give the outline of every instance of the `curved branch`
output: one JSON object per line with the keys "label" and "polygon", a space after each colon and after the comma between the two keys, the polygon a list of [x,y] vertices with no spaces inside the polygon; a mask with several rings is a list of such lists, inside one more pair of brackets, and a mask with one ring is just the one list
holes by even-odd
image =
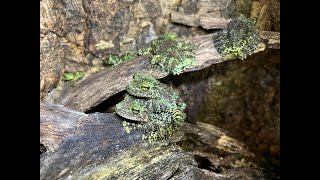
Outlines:
{"label": "curved branch", "polygon": [[[147,56],[140,56],[133,60],[124,63],[117,66],[111,70],[104,70],[87,78],[76,84],[69,85],[64,87],[55,100],[56,103],[61,104],[72,109],[84,112],[94,107],[109,97],[119,92],[124,90],[127,85],[132,79],[132,75],[136,73],[141,73],[152,76],[158,79],[166,76],[169,74],[156,70],[152,69]],[[189,42],[195,45],[196,49],[196,64],[183,71],[184,72],[196,71],[208,67],[208,66],[230,60],[237,59],[233,57],[222,57],[217,51],[214,46],[213,37],[217,35],[216,32],[215,34],[211,34],[192,38]],[[273,48],[280,48],[280,33],[272,32],[261,32],[264,41],[259,46],[256,52],[264,51],[266,47]],[[268,40],[272,38],[272,41]]]}

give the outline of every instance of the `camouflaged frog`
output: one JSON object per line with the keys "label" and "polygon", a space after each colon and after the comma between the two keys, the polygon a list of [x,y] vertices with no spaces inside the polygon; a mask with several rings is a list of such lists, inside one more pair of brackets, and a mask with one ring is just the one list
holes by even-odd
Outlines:
{"label": "camouflaged frog", "polygon": [[175,109],[171,111],[155,111],[149,106],[155,102],[150,103],[155,99],[138,98],[126,93],[124,100],[117,104],[115,109],[116,113],[122,117],[132,121],[136,121],[136,123],[132,123],[124,121],[123,125],[125,129],[129,134],[132,129],[137,129],[142,131],[147,134],[143,139],[149,139],[149,141],[153,141],[168,138],[172,136],[174,130],[181,126],[184,121],[186,117],[186,114],[178,109]]}
{"label": "camouflaged frog", "polygon": [[125,95],[124,100],[117,104],[115,110],[117,114],[132,121],[136,121],[136,123],[132,123],[124,121],[125,130],[129,133],[133,129],[137,129],[142,131],[148,135],[144,138],[147,138],[151,141],[169,138],[173,133],[173,131],[179,127],[183,123],[186,118],[186,113],[183,112],[187,105],[182,101],[174,90],[170,87],[162,83],[151,77],[140,74],[135,74],[133,80],[127,87],[128,94]]}
{"label": "camouflaged frog", "polygon": [[125,94],[124,99],[116,105],[115,110],[116,113],[122,117],[130,120],[142,122],[148,122],[150,118],[149,111],[146,106],[148,106],[145,104],[147,104],[145,99],[140,99],[133,96],[129,94]]}
{"label": "camouflaged frog", "polygon": [[159,81],[152,77],[147,76],[142,74],[135,74],[133,77],[133,81],[130,82],[126,88],[128,93],[134,96],[142,98],[146,98],[150,99],[149,108],[156,112],[170,111],[174,111],[177,109],[183,112],[186,107],[186,105],[174,90],[170,87],[165,84],[163,84]]}
{"label": "camouflaged frog", "polygon": [[140,49],[138,53],[140,55],[147,55],[145,54],[151,55],[150,60],[149,58],[151,64],[153,68],[160,70],[164,72],[171,73],[174,75],[180,74],[184,70],[190,66],[196,63],[195,52],[195,48],[192,44],[184,42],[180,39],[178,39],[176,33],[166,33],[151,42],[149,47]]}
{"label": "camouflaged frog", "polygon": [[261,39],[259,35],[255,29],[255,20],[247,18],[243,15],[241,15],[231,20],[228,24],[227,27],[220,32],[219,31],[216,38],[214,35],[214,45],[217,50],[221,55],[225,56],[229,55],[230,56],[234,56],[242,60],[246,58],[249,55],[253,54],[259,43],[260,43]]}

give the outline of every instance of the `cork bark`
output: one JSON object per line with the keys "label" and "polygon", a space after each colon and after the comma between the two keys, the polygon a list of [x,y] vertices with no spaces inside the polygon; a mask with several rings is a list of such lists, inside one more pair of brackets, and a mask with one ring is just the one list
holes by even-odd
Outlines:
{"label": "cork bark", "polygon": [[40,132],[41,130],[40,142],[47,148],[47,152],[43,153],[40,157],[40,179],[158,179],[222,179],[228,179],[232,178],[251,179],[266,177],[254,160],[254,156],[243,143],[227,135],[226,132],[212,125],[201,123],[192,124],[186,123],[172,138],[168,140],[151,143],[142,140],[142,135],[140,131],[132,131],[129,135],[125,132],[122,126],[122,119],[115,114],[105,113],[98,113],[86,114],[66,108],[60,105],[50,104],[41,104],[41,121]]}
{"label": "cork bark", "polygon": [[[146,74],[154,77],[158,79],[166,76],[169,74],[152,69],[147,56],[142,56],[130,61],[126,62],[117,66],[111,70],[103,70],[77,83],[65,87],[56,94],[54,99],[56,104],[61,104],[72,109],[85,112],[94,107],[109,97],[125,89],[126,85],[132,80],[133,74],[138,73]],[[196,64],[183,71],[182,73],[200,70],[210,66],[210,65],[236,59],[235,57],[222,57],[217,51],[214,46],[213,38],[216,34],[195,37],[189,41],[196,47]],[[263,42],[259,46],[256,52],[264,51],[266,47],[273,48],[280,48],[279,32],[260,32]]]}

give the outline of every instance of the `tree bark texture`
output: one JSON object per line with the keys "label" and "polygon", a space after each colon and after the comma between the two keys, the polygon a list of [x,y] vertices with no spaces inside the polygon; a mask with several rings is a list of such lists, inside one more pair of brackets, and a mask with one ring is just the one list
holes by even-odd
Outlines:
{"label": "tree bark texture", "polygon": [[51,104],[41,104],[41,141],[48,150],[40,158],[40,179],[158,179],[221,179],[238,178],[245,179],[266,177],[262,174],[262,170],[254,161],[254,156],[247,148],[244,144],[229,136],[222,130],[214,126],[208,124],[202,123],[191,124],[187,123],[169,140],[162,141],[151,143],[141,140],[142,134],[138,131],[134,131],[128,134],[123,130],[121,118],[114,114],[104,113],[100,113],[86,114],[69,109],[59,105]]}

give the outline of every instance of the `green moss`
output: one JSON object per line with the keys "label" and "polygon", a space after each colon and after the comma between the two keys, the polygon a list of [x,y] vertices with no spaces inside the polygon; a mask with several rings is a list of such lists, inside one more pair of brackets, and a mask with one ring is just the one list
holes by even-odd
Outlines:
{"label": "green moss", "polygon": [[246,18],[242,14],[229,22],[227,28],[223,29],[222,31],[218,33],[217,37],[214,38],[214,43],[215,47],[220,54],[224,56],[230,55],[238,58],[242,60],[246,58],[249,55],[253,54],[258,45],[260,41],[260,37],[255,30],[255,20]]}
{"label": "green moss", "polygon": [[145,140],[149,138],[147,136],[143,134],[142,136],[142,140]]}
{"label": "green moss", "polygon": [[146,47],[148,48],[142,48],[138,50],[138,55],[147,55],[151,53],[151,47]]}
{"label": "green moss", "polygon": [[62,78],[63,81],[74,81],[83,77],[84,76],[84,72],[76,72],[74,73],[64,73],[63,77]]}
{"label": "green moss", "polygon": [[114,55],[109,55],[108,58],[106,58],[103,62],[105,66],[109,66],[113,67],[124,62],[129,61],[135,58],[136,56],[135,54],[129,53],[124,53],[124,54],[120,56]]}
{"label": "green moss", "polygon": [[130,133],[132,130],[132,128],[131,128],[129,123],[125,121],[123,121],[122,124],[126,133]]}
{"label": "green moss", "polygon": [[126,133],[130,133],[132,129],[129,127],[124,127],[124,128],[126,132]]}

